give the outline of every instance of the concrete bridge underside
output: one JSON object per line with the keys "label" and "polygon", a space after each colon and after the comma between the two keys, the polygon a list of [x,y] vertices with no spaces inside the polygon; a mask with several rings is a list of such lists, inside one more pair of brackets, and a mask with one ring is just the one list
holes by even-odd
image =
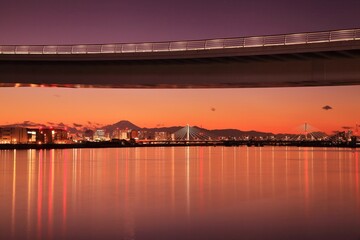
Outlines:
{"label": "concrete bridge underside", "polygon": [[23,54],[11,55],[0,55],[0,87],[27,86],[85,87],[132,88],[225,88],[321,86],[360,85],[360,41],[345,41],[343,42],[329,42],[306,45],[273,46],[257,48],[216,49],[211,50],[193,51],[107,54],[94,54],[60,55],[56,54],[38,55]]}

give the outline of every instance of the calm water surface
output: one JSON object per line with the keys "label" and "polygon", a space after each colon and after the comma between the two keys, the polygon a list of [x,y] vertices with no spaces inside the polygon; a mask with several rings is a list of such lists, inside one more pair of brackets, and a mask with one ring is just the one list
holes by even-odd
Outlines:
{"label": "calm water surface", "polygon": [[77,149],[55,150],[0,150],[0,239],[356,239],[360,239],[360,215],[359,150],[323,148],[267,147],[171,147],[165,148]]}

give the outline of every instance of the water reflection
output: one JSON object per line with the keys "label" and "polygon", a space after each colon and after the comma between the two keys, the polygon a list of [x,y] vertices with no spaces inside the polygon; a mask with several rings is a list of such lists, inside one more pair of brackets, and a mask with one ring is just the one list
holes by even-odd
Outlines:
{"label": "water reflection", "polygon": [[11,235],[14,236],[15,232],[15,218],[16,198],[16,150],[14,150],[13,161],[13,170],[12,187],[12,203],[11,220]]}
{"label": "water reflection", "polygon": [[255,148],[241,147],[228,148],[220,147],[170,147],[166,148],[98,149],[0,151],[0,239],[167,239],[199,239],[246,238],[261,239],[265,237],[301,239],[333,239],[358,238],[360,234],[359,218],[360,206],[359,173],[359,151],[344,149],[274,147]]}

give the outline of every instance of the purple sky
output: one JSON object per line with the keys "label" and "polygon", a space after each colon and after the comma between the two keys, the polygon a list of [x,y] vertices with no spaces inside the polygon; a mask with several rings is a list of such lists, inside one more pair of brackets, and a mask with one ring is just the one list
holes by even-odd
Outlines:
{"label": "purple sky", "polygon": [[54,44],[77,43],[101,43],[175,40],[241,36],[310,31],[360,27],[360,0],[308,0],[304,1],[274,0],[216,0],[199,1],[195,0],[172,1],[168,0],[110,0],[106,1],[84,0],[34,0],[30,1],[10,0],[1,0],[0,5],[0,44]]}

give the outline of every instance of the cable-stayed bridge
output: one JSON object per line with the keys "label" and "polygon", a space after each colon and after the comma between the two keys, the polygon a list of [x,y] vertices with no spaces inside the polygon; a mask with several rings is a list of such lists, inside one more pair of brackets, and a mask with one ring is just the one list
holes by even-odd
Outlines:
{"label": "cable-stayed bridge", "polygon": [[192,127],[188,125],[174,133],[174,140],[177,141],[211,141],[218,140],[218,137],[210,132],[210,131],[196,127]]}
{"label": "cable-stayed bridge", "polygon": [[208,130],[204,129],[194,126],[187,125],[172,134],[171,133],[171,137],[167,139],[159,140],[139,140],[136,142],[147,143],[172,143],[176,144],[187,143],[217,143],[221,142],[219,139],[219,137],[212,133]]}
{"label": "cable-stayed bridge", "polygon": [[81,87],[136,88],[227,88],[250,87],[283,87],[316,86],[360,85],[360,29],[341,30],[316,32],[228,38],[185,41],[134,43],[58,45],[0,45],[0,87],[28,86]]}
{"label": "cable-stayed bridge", "polygon": [[316,141],[328,139],[328,137],[324,132],[317,128],[313,126],[308,123],[304,123],[296,127],[295,130],[296,134],[292,136],[289,140],[296,141]]}

